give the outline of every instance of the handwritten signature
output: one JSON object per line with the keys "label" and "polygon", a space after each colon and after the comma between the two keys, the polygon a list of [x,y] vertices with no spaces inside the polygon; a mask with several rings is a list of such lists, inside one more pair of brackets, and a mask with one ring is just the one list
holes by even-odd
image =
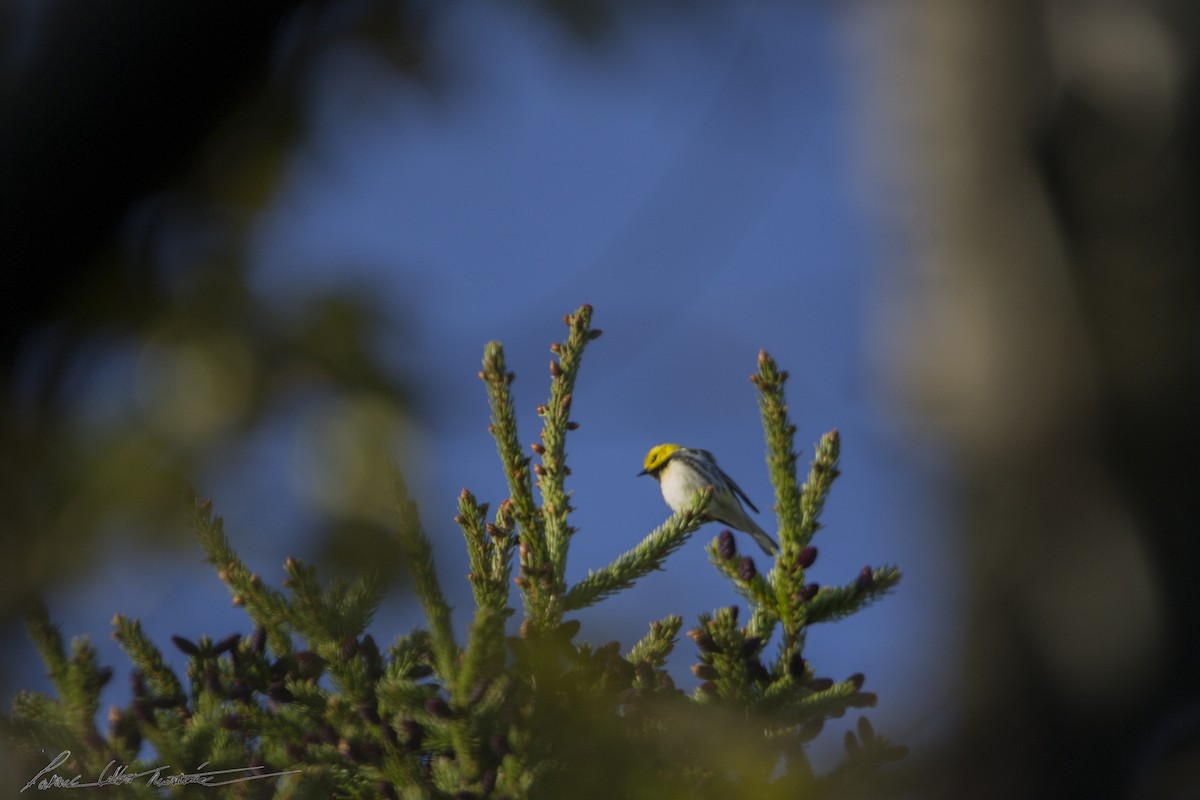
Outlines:
{"label": "handwritten signature", "polygon": [[128,766],[112,760],[103,768],[94,782],[83,782],[82,774],[66,778],[54,771],[70,759],[71,751],[65,750],[57,755],[22,788],[21,792],[34,788],[39,790],[56,789],[74,789],[131,784],[135,781],[144,779],[147,785],[154,787],[170,787],[188,785],[215,787],[246,781],[258,780],[302,772],[298,769],[271,773],[257,773],[263,766],[215,770],[206,770],[207,762],[200,764],[194,773],[162,774],[171,767],[166,765],[139,772],[130,772]]}

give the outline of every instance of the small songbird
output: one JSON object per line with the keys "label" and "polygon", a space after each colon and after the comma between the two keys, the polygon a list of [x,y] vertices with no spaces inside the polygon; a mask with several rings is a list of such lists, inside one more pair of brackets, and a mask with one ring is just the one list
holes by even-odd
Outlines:
{"label": "small songbird", "polygon": [[749,517],[742,505],[742,501],[754,511],[758,510],[736,483],[718,467],[715,459],[709,451],[683,447],[677,444],[661,444],[652,448],[646,456],[643,469],[638,475],[650,475],[658,481],[665,501],[674,512],[690,506],[695,493],[711,485],[715,490],[706,512],[711,519],[751,535],[768,556],[772,556],[778,551],[778,544]]}

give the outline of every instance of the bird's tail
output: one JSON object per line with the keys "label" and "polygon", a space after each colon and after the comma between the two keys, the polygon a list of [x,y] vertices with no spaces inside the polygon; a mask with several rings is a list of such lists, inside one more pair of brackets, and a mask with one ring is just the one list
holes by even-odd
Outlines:
{"label": "bird's tail", "polygon": [[749,523],[748,528],[745,532],[749,534],[766,554],[768,556],[773,557],[780,547],[775,540],[751,520],[747,517],[746,522]]}

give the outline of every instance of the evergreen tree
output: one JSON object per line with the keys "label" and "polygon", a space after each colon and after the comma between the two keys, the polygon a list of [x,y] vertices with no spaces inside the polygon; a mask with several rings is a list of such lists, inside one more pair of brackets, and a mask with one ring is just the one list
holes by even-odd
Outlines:
{"label": "evergreen tree", "polygon": [[[597,604],[655,570],[703,524],[711,492],[698,491],[690,507],[673,514],[635,547],[572,585],[564,577],[573,529],[565,453],[575,381],[586,345],[598,337],[587,305],[565,317],[568,337],[552,346],[550,398],[537,409],[544,426],[528,457],[520,444],[503,347],[488,343],[480,376],[487,389],[495,438],[510,493],[494,510],[464,489],[456,518],[467,547],[475,611],[464,638],[458,637],[432,561],[432,549],[398,472],[394,473],[395,543],[411,571],[427,625],[381,648],[366,630],[386,588],[376,575],[322,586],[313,567],[288,558],[282,591],[269,587],[240,560],[209,502],[193,499],[195,530],[208,560],[254,626],[253,634],[220,639],[171,637],[189,661],[182,681],[134,619],[114,618],[114,635],[133,663],[131,703],[111,709],[107,733],[95,728],[101,690],[112,676],[85,638],[74,641],[70,656],[43,606],[29,612],[29,628],[58,694],[21,693],[3,724],[6,735],[32,752],[49,742],[68,755],[28,788],[104,780],[133,796],[158,797],[165,787],[188,781],[181,769],[156,770],[156,764],[195,766],[213,786],[179,786],[171,791],[203,797],[539,797],[752,798],[837,796],[874,787],[883,767],[905,752],[876,734],[865,717],[845,737],[845,761],[823,775],[813,771],[804,749],[828,720],[876,703],[859,673],[839,681],[819,676],[803,654],[808,627],[849,616],[895,587],[901,574],[893,567],[866,568],[841,586],[810,582],[821,510],[838,472],[838,432],[821,436],[804,484],[799,483],[784,390],[787,376],[764,351],[751,378],[758,391],[779,523],[780,552],[766,571],[738,552],[732,534],[724,530],[707,546],[711,561],[746,600],[745,614],[736,605],[702,614],[687,634],[699,654],[692,671],[703,683],[687,697],[664,668],[684,623],[677,615],[649,623],[647,635],[623,653],[617,642],[596,646],[582,640],[572,613]],[[30,759],[31,775],[46,764],[44,753]],[[520,610],[510,602],[510,584],[516,584]]]}

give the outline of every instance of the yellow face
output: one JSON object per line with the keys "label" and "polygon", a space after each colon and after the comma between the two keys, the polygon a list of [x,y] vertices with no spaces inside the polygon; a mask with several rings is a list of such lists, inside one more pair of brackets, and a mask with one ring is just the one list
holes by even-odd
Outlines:
{"label": "yellow face", "polygon": [[681,445],[668,443],[658,445],[652,448],[645,457],[643,474],[653,474],[662,468],[672,454],[681,449]]}

